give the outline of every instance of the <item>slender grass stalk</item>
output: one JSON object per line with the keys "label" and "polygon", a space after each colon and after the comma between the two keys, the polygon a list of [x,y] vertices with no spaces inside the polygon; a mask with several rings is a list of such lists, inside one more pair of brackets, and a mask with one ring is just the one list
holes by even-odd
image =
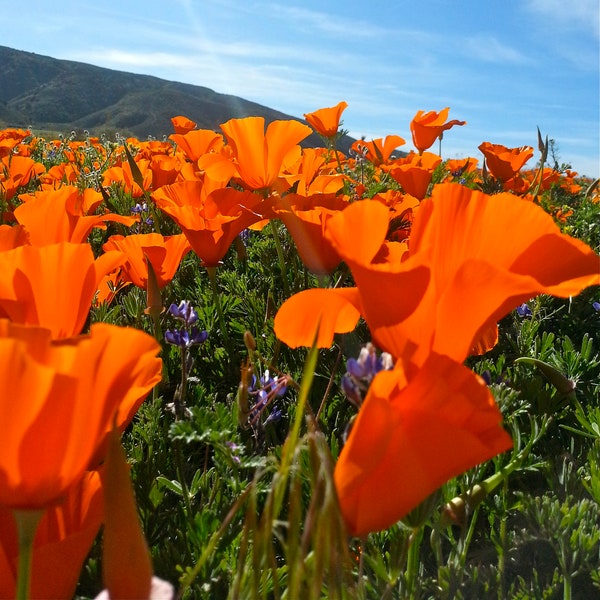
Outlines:
{"label": "slender grass stalk", "polygon": [[413,529],[407,539],[408,548],[407,555],[406,569],[404,578],[405,586],[403,598],[413,598],[416,584],[419,575],[420,555],[421,544],[424,536],[424,525]]}
{"label": "slender grass stalk", "polygon": [[282,277],[282,284],[285,296],[289,297],[290,293],[288,280],[287,277],[287,270],[285,258],[279,234],[275,220],[270,220],[269,225],[274,240]]}
{"label": "slender grass stalk", "polygon": [[38,525],[45,511],[43,510],[15,510],[13,512],[17,527],[19,550],[19,557],[17,574],[16,593],[15,600],[29,600],[30,594],[31,571],[33,552],[33,544]]}
{"label": "slender grass stalk", "polygon": [[234,503],[222,523],[218,530],[213,533],[200,557],[194,566],[183,579],[176,600],[180,600],[199,574],[207,561],[214,554],[219,542],[224,535],[228,527],[240,508],[246,500],[253,488],[251,483],[242,493]]}
{"label": "slender grass stalk", "polygon": [[225,320],[216,278],[217,268],[213,266],[207,266],[206,268],[208,273],[213,297],[217,311],[219,323],[225,345],[231,356],[232,356],[231,349],[232,351],[231,344]]}

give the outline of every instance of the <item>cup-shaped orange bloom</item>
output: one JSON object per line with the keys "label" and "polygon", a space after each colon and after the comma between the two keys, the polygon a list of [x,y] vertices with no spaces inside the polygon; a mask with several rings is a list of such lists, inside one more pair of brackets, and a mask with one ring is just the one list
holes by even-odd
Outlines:
{"label": "cup-shaped orange bloom", "polygon": [[147,259],[151,263],[154,270],[159,288],[166,286],[173,278],[184,256],[190,251],[191,247],[185,236],[181,234],[165,237],[157,233],[150,233],[146,234],[134,234],[126,236],[118,235],[111,236],[103,246],[104,251],[116,250],[122,252],[126,257],[126,261],[122,268],[122,278],[143,289],[147,289],[148,275]]}
{"label": "cup-shaped orange bloom", "polygon": [[265,134],[265,120],[261,117],[249,117],[238,119],[232,119],[220,126],[232,151],[239,178],[248,189],[257,190],[272,187],[280,175],[282,166],[292,153],[298,158],[301,151],[298,144],[312,133],[311,128],[295,120],[280,120],[271,122],[268,126]]}
{"label": "cup-shaped orange bloom", "polygon": [[96,259],[89,244],[73,244],[64,242],[43,246],[22,246],[0,253],[0,318],[6,317],[15,322],[30,325],[37,325],[48,328],[55,338],[70,337],[81,333],[100,282],[103,277],[124,262],[125,258],[121,252],[108,252]]}
{"label": "cup-shaped orange bloom", "polygon": [[92,229],[96,227],[106,227],[106,221],[118,222],[127,226],[131,226],[136,222],[135,218],[112,213],[98,214],[86,214],[96,209],[102,200],[102,195],[89,187],[82,193],[74,186],[63,186],[55,190],[43,191],[33,195],[28,195],[21,198],[26,201],[14,210],[15,219],[28,231],[29,240],[32,245],[42,245],[63,242],[84,243]]}
{"label": "cup-shaped orange bloom", "polygon": [[20,187],[27,185],[32,179],[45,171],[44,165],[35,161],[29,157],[14,155],[9,155],[0,159],[0,197],[10,201],[15,195]]}
{"label": "cup-shaped orange bloom", "polygon": [[534,152],[532,147],[526,146],[515,148],[508,148],[500,144],[493,144],[488,142],[484,142],[478,147],[485,157],[487,167],[494,177],[504,183],[516,176],[527,161],[532,157]]}
{"label": "cup-shaped orange bloom", "polygon": [[106,449],[107,438],[115,420],[123,429],[148,393],[161,377],[160,347],[154,338],[136,329],[118,327],[102,323],[92,325],[90,334],[66,340],[54,341],[47,329],[19,326],[0,320],[0,416],[3,450],[0,456],[0,505],[26,510],[45,508],[62,499],[72,485],[79,481],[86,470],[97,465]]}
{"label": "cup-shaped orange bloom", "polygon": [[[65,498],[60,504],[48,508],[37,527],[33,550],[30,597],[51,600],[68,600],[73,598],[83,563],[98,532],[104,515],[100,477],[97,471],[85,472],[81,479],[69,489]],[[0,598],[14,598],[19,550],[16,528],[12,511],[5,507],[0,507]]]}
{"label": "cup-shaped orange bloom", "polygon": [[345,101],[343,101],[332,107],[322,108],[310,113],[304,114],[305,119],[313,128],[317,133],[326,138],[332,138],[337,135],[340,123],[342,113],[346,109],[348,105]]}
{"label": "cup-shaped orange bloom", "polygon": [[215,131],[202,129],[197,130],[196,129],[183,133],[176,133],[169,136],[177,145],[186,156],[194,163],[205,154],[212,152],[220,152],[224,144],[223,136]]}
{"label": "cup-shaped orange bloom", "polygon": [[432,153],[424,152],[419,155],[411,155],[406,158],[399,161],[397,166],[393,166],[390,170],[391,175],[402,187],[405,192],[418,199],[421,200],[426,196],[432,177],[434,170],[442,161],[440,157]]}
{"label": "cup-shaped orange bloom", "polygon": [[334,478],[342,512],[350,534],[360,536],[387,528],[405,516],[421,502],[450,479],[510,448],[513,441],[501,426],[502,416],[484,382],[465,367],[447,357],[432,355],[415,376],[407,381],[401,370],[382,371],[374,378],[334,470]]}
{"label": "cup-shaped orange bloom", "polygon": [[205,266],[217,266],[228,250],[236,236],[243,230],[263,218],[259,207],[264,204],[260,196],[249,191],[241,192],[231,188],[218,189],[205,196],[202,181],[182,181],[168,186],[164,186],[151,194],[157,206],[177,223],[189,242],[193,250],[201,259]]}
{"label": "cup-shaped orange bloom", "polygon": [[456,125],[462,126],[466,124],[466,121],[453,120],[446,122],[449,112],[448,106],[439,112],[431,111],[426,113],[420,109],[411,121],[410,126],[414,146],[420,153],[430,148],[443,133],[445,131]]}
{"label": "cup-shaped orange bloom", "polygon": [[370,141],[360,140],[353,143],[351,149],[368,160],[377,167],[388,162],[394,150],[406,143],[404,139],[397,135],[388,135],[385,139],[379,138]]}
{"label": "cup-shaped orange bloom", "polygon": [[305,266],[313,273],[323,275],[331,273],[341,262],[341,258],[337,251],[325,237],[326,222],[347,205],[346,199],[338,196],[326,196],[318,194],[309,198],[299,196],[295,194],[288,194],[280,202],[278,207],[274,209],[277,216],[285,225],[293,239],[301,259]]}
{"label": "cup-shaped orange bloom", "polygon": [[171,118],[172,125],[176,134],[184,134],[190,131],[195,129],[197,125],[194,121],[184,116],[176,116]]}
{"label": "cup-shaped orange bloom", "polygon": [[[491,327],[516,306],[541,293],[564,297],[575,295],[586,287],[600,283],[600,259],[587,245],[562,233],[549,215],[538,206],[509,194],[499,194],[492,197],[457,184],[440,184],[435,187],[431,198],[422,201],[415,215],[409,247],[385,241],[389,223],[389,210],[379,202],[355,202],[329,221],[326,234],[351,269],[361,299],[354,303],[366,320],[376,345],[400,359],[422,364],[432,351],[463,361],[482,336],[489,337]],[[301,292],[284,303],[275,321],[277,335],[289,345],[310,345],[316,331],[315,308],[310,297]],[[286,323],[291,317],[304,323],[305,338],[287,335]]]}

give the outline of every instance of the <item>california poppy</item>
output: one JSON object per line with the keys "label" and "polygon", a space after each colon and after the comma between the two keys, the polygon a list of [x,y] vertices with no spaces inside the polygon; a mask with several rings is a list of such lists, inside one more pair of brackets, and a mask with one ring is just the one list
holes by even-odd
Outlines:
{"label": "california poppy", "polygon": [[493,176],[502,182],[505,182],[515,177],[524,165],[533,155],[533,147],[525,146],[518,148],[508,148],[500,144],[493,144],[488,142],[484,142],[479,146],[479,150],[484,154],[486,161],[486,166]]}
{"label": "california poppy", "polygon": [[127,236],[117,235],[111,236],[103,246],[104,251],[116,250],[122,252],[126,257],[126,261],[122,267],[122,278],[129,281],[138,287],[146,290],[148,279],[148,272],[147,259],[152,264],[159,288],[166,286],[173,278],[179,266],[182,259],[191,249],[189,242],[183,234],[179,234],[165,237],[157,233],[149,233],[147,234],[132,234]]}
{"label": "california poppy", "polygon": [[184,134],[190,131],[195,129],[197,125],[194,121],[184,116],[176,116],[171,118],[172,125],[176,134]]}
{"label": "california poppy", "polygon": [[511,448],[513,441],[502,427],[502,416],[484,382],[464,366],[446,357],[432,354],[413,377],[407,378],[400,368],[378,373],[373,380],[334,470],[334,478],[342,513],[350,534],[360,536],[390,527],[451,478]]}
{"label": "california poppy", "polygon": [[286,194],[276,205],[274,209],[275,214],[285,225],[293,239],[301,259],[305,266],[313,273],[323,275],[331,273],[341,261],[341,257],[324,235],[327,221],[348,204],[344,197],[324,194],[316,194],[306,197],[295,194]]}
{"label": "california poppy", "polygon": [[430,148],[435,142],[439,138],[443,135],[443,132],[456,125],[461,126],[467,123],[464,121],[454,120],[446,122],[449,112],[449,108],[445,108],[439,112],[431,111],[426,113],[420,109],[411,121],[410,126],[414,146],[420,153]]}
{"label": "california poppy", "polygon": [[161,361],[157,356],[161,348],[154,338],[138,330],[100,323],[92,325],[90,334],[54,342],[48,329],[15,325],[0,320],[0,406],[3,446],[0,458],[0,505],[23,510],[43,509],[62,499],[72,485],[79,481],[87,469],[97,466],[106,448],[108,434],[115,420],[123,429],[148,393],[161,378]]}
{"label": "california poppy", "polygon": [[215,131],[203,129],[194,129],[184,133],[178,132],[169,136],[177,145],[184,154],[194,163],[205,154],[212,152],[219,152],[222,148],[224,144],[223,136]]}
{"label": "california poppy", "polygon": [[24,202],[14,210],[15,219],[26,229],[31,245],[42,245],[63,242],[81,243],[86,241],[92,229],[96,227],[106,227],[106,222],[117,222],[129,227],[136,222],[135,218],[112,213],[92,214],[103,200],[100,193],[90,188],[81,192],[74,186],[65,185],[55,190],[42,191],[35,194],[22,196]]}
{"label": "california poppy", "polygon": [[[600,259],[587,245],[560,232],[553,219],[538,206],[509,194],[500,194],[490,197],[457,184],[441,184],[435,187],[431,198],[423,200],[415,215],[409,247],[384,241],[389,223],[389,210],[379,202],[356,202],[328,221],[326,236],[351,268],[358,289],[360,301],[354,305],[366,319],[375,343],[399,359],[423,363],[432,350],[462,361],[483,335],[489,338],[490,327],[516,306],[540,293],[567,297],[600,282]],[[306,295],[306,306],[301,292],[299,298],[292,297],[279,309],[284,312],[275,321],[277,335],[289,345],[310,345],[317,326],[312,300]],[[304,338],[293,338],[286,330],[286,320],[291,316],[304,323]],[[510,230],[512,235],[508,244],[504,233]],[[321,302],[320,311],[327,305]]]}
{"label": "california poppy", "polygon": [[306,121],[323,137],[331,139],[337,135],[340,123],[341,115],[348,105],[345,101],[343,101],[332,107],[322,108],[310,113],[304,114]]}
{"label": "california poppy", "polygon": [[71,337],[81,332],[102,277],[114,270],[126,260],[122,252],[110,251],[95,259],[91,247],[87,244],[63,243],[40,246],[23,246],[0,252],[0,271],[4,275],[0,280],[0,318],[6,317],[17,323],[42,326],[50,330],[55,338]]}
{"label": "california poppy", "polygon": [[281,169],[284,162],[293,153],[294,157],[299,157],[301,150],[298,144],[311,134],[311,128],[295,120],[279,120],[269,123],[265,132],[265,120],[261,117],[248,117],[239,119],[232,119],[221,125],[223,131],[233,154],[235,164],[239,178],[248,189],[257,190],[268,188],[274,185],[280,175]]}
{"label": "california poppy", "polygon": [[364,140],[358,140],[351,145],[352,150],[376,166],[379,166],[388,162],[394,150],[406,143],[404,139],[397,135],[388,135],[385,139],[379,138],[368,141]]}
{"label": "california poppy", "polygon": [[421,200],[426,196],[429,186],[431,182],[434,170],[442,161],[440,157],[432,153],[426,152],[419,154],[411,154],[407,157],[394,162],[389,171],[391,176],[401,185],[403,190],[412,196]]}
{"label": "california poppy", "polygon": [[261,212],[254,212],[263,201],[261,197],[249,191],[243,192],[230,188],[218,189],[205,196],[202,181],[183,181],[170,185],[164,186],[154,192],[152,196],[157,206],[177,223],[188,240],[192,248],[206,266],[217,266],[228,250],[235,237],[244,229],[263,218]]}
{"label": "california poppy", "polygon": [[[51,600],[65,600],[73,598],[83,563],[98,532],[104,516],[104,505],[102,497],[100,477],[98,471],[90,471],[85,473],[67,492],[63,500],[59,503],[47,508],[37,528],[33,550],[30,597]],[[5,507],[0,506],[0,598],[14,598],[19,549],[16,528],[12,511]]]}

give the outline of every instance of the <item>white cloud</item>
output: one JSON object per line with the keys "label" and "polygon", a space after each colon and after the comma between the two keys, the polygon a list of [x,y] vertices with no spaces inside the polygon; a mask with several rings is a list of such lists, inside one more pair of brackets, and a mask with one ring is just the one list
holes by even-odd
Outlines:
{"label": "white cloud", "polygon": [[465,39],[462,43],[462,47],[472,58],[482,60],[486,62],[519,64],[521,65],[534,63],[532,58],[513,47],[502,43],[494,37],[482,35],[478,35]]}
{"label": "white cloud", "polygon": [[600,3],[596,0],[574,0],[570,1],[562,0],[526,0],[526,5],[527,9],[549,20],[566,27],[575,27],[591,31],[596,37],[600,37]]}

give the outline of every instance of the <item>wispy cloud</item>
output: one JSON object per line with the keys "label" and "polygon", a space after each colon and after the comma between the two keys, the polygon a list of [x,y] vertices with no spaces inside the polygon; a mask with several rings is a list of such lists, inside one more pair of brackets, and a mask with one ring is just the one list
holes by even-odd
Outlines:
{"label": "wispy cloud", "polygon": [[572,1],[558,0],[526,0],[525,5],[528,10],[535,13],[564,27],[576,27],[593,33],[596,37],[600,37],[600,3],[596,0],[576,0]]}
{"label": "wispy cloud", "polygon": [[531,57],[512,46],[503,43],[494,37],[485,35],[478,35],[466,38],[462,42],[462,49],[467,52],[472,59],[477,60],[494,63],[523,65],[532,64],[535,62]]}

